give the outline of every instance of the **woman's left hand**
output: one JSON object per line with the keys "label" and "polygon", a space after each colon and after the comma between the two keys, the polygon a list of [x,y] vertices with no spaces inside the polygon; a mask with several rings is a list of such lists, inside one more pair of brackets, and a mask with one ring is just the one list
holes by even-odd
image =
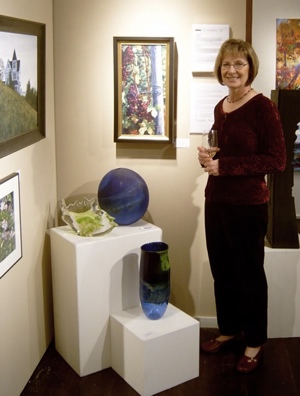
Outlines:
{"label": "woman's left hand", "polygon": [[[208,155],[206,150],[203,147],[199,146],[198,148],[197,146],[198,152],[198,160],[200,164],[209,175],[218,176],[219,174],[219,161],[218,159],[214,160]],[[216,150],[219,151],[219,149]]]}
{"label": "woman's left hand", "polygon": [[209,159],[211,160],[206,161],[204,171],[208,173],[210,175],[214,176],[218,176],[219,174],[219,159],[215,159],[217,160]]}

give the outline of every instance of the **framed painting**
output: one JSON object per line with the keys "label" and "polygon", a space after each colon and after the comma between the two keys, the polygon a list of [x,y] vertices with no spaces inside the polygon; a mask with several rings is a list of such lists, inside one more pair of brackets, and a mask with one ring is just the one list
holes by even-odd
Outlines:
{"label": "framed painting", "polygon": [[20,199],[19,186],[19,173],[13,173],[0,181],[0,278],[20,260],[22,256],[21,233]]}
{"label": "framed painting", "polygon": [[276,19],[276,89],[296,90],[300,90],[300,19]]}
{"label": "framed painting", "polygon": [[34,143],[45,137],[45,25],[40,23],[23,20],[0,15],[0,117],[1,121],[0,126],[0,158],[10,154]]}
{"label": "framed painting", "polygon": [[164,38],[146,38],[114,37],[114,142],[156,142],[173,143],[174,113],[174,39],[170,37]]}

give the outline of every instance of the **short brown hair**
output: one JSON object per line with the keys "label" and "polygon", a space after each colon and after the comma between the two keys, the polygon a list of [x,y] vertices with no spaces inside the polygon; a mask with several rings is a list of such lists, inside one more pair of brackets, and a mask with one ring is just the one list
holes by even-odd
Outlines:
{"label": "short brown hair", "polygon": [[224,85],[222,78],[221,71],[221,67],[223,60],[225,54],[228,53],[235,56],[242,55],[246,58],[249,65],[249,77],[247,81],[246,85],[250,85],[254,80],[258,72],[259,66],[259,61],[257,55],[254,50],[250,43],[242,40],[236,39],[229,39],[224,42],[221,47],[217,56],[215,63],[214,72],[220,84]]}

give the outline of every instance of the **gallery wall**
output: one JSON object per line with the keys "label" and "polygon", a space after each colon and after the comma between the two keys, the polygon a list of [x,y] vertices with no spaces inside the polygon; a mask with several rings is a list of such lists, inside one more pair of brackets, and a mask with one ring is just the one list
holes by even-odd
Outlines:
{"label": "gallery wall", "polygon": [[[80,196],[96,196],[100,179],[110,170],[119,167],[127,167],[139,173],[146,181],[150,194],[150,203],[145,219],[162,228],[164,240],[169,244],[171,264],[171,302],[193,316],[215,316],[212,281],[207,258],[203,226],[203,199],[206,176],[197,161],[197,146],[201,141],[201,136],[189,134],[190,104],[192,24],[230,24],[232,36],[245,38],[245,1],[229,0],[224,1],[212,0],[165,1],[153,0],[151,4],[135,0],[128,1],[112,0],[108,2],[71,0],[54,0],[54,44],[57,175],[58,195],[71,201]],[[137,144],[113,143],[114,114],[113,65],[113,36],[149,37],[174,37],[178,56],[177,115],[176,124],[177,138],[187,139],[190,147],[184,148],[151,144]],[[209,82],[211,77],[202,79]]]}
{"label": "gallery wall", "polygon": [[[0,388],[3,395],[17,396],[25,385],[53,337],[50,255],[47,230],[56,224],[57,203],[58,195],[70,200],[80,196],[96,196],[99,182],[106,172],[117,167],[128,167],[138,172],[147,182],[150,192],[150,204],[145,219],[163,228],[164,240],[169,244],[172,269],[172,303],[192,315],[201,317],[204,325],[215,317],[213,287],[207,258],[203,225],[203,198],[206,176],[198,164],[196,148],[200,141],[200,135],[189,135],[191,67],[191,26],[196,23],[230,24],[232,37],[245,38],[245,2],[238,0],[179,0],[151,1],[151,8],[148,2],[113,0],[108,2],[92,0],[13,0],[9,2],[0,0],[0,14],[46,23],[46,132],[47,138],[0,160],[0,179],[15,171],[20,172],[23,257],[0,281],[0,356]],[[113,140],[113,36],[128,36],[175,37],[178,57],[177,116],[176,123],[177,137],[188,140],[189,147],[177,148],[166,146],[115,144]],[[272,33],[276,17],[299,17],[298,0],[288,0],[284,3],[271,0],[253,0],[253,42],[261,61],[260,73],[254,87],[267,95],[274,88],[275,54]],[[53,54],[55,74],[55,99],[54,88]],[[54,19],[54,44],[53,39],[52,15]],[[205,81],[211,82],[211,77],[205,77]],[[55,126],[54,121],[54,100],[55,104]]]}
{"label": "gallery wall", "polygon": [[52,12],[52,0],[18,0],[8,1],[0,0],[0,14],[46,24],[46,125],[46,138],[35,144],[0,159],[0,180],[14,172],[20,172],[20,194],[22,245],[23,256],[0,280],[0,394],[4,396],[18,396],[24,387],[53,337],[53,325],[50,256],[49,251],[49,239],[46,234],[49,227],[53,227],[56,207],[56,175],[55,152],[54,116],[53,57]]}

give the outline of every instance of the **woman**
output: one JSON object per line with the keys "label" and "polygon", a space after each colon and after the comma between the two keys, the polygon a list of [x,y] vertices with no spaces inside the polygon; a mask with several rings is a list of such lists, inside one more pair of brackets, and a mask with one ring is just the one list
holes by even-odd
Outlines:
{"label": "woman", "polygon": [[286,157],[284,138],[277,108],[270,100],[254,90],[251,85],[257,75],[259,63],[256,53],[250,44],[241,40],[229,39],[221,47],[215,63],[215,73],[220,84],[225,85],[229,88],[229,94],[216,105],[214,113],[214,124],[212,128],[218,130],[218,150],[212,159],[203,147],[198,147],[198,160],[209,176],[205,192],[205,224],[207,248],[213,277],[218,324],[220,332],[219,337],[202,344],[202,350],[208,353],[215,353],[230,345],[240,333],[244,334],[246,349],[237,366],[238,372],[247,373],[253,371],[259,363],[262,355],[262,347],[267,339],[267,282],[264,270],[264,240],[267,229],[269,192],[265,180],[265,175],[284,170]]}

